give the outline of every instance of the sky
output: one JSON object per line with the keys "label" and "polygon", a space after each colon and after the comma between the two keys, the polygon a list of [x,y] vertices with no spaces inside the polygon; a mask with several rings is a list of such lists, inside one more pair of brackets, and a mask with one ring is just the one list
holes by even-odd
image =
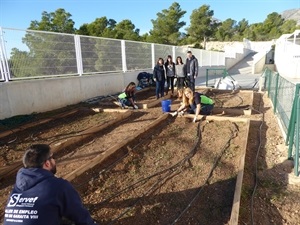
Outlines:
{"label": "sky", "polygon": [[75,28],[79,29],[79,27],[85,23],[91,23],[97,18],[105,16],[109,19],[113,19],[119,22],[125,19],[129,19],[135,26],[135,28],[140,29],[140,35],[149,32],[153,27],[151,20],[157,18],[157,14],[164,9],[168,9],[174,2],[179,2],[181,9],[187,11],[182,20],[187,24],[183,29],[189,25],[190,21],[190,16],[193,10],[199,8],[205,4],[209,5],[210,9],[214,11],[214,17],[222,21],[230,18],[238,22],[245,18],[249,24],[263,22],[267,17],[267,15],[273,12],[281,13],[286,10],[300,8],[300,0],[208,0],[204,1],[200,0],[113,0],[0,0],[0,27],[20,29],[27,29],[33,20],[41,21],[43,11],[49,13],[54,12],[59,8],[63,8],[67,12],[71,14],[71,18],[75,23]]}

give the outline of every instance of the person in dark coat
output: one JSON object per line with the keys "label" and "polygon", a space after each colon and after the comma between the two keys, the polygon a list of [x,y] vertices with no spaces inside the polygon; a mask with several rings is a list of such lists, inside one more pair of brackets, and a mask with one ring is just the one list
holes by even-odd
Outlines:
{"label": "person in dark coat", "polygon": [[24,167],[19,170],[16,178],[16,182],[12,191],[5,209],[4,221],[4,225],[60,225],[63,217],[64,217],[70,220],[76,225],[95,225],[95,224],[89,213],[83,205],[79,195],[72,185],[64,179],[55,177],[56,169],[56,164],[50,149],[50,146],[45,144],[36,144],[29,147],[29,148],[25,153],[23,159]]}
{"label": "person in dark coat", "polygon": [[198,75],[198,62],[197,58],[193,55],[191,51],[188,51],[187,54],[186,64],[186,68],[187,78],[189,82],[189,86],[193,92],[194,90],[195,92],[195,80]]}
{"label": "person in dark coat", "polygon": [[166,70],[164,64],[164,60],[161,58],[159,58],[156,65],[155,66],[153,72],[153,76],[154,80],[156,83],[156,97],[157,99],[164,96],[164,87],[166,79]]}

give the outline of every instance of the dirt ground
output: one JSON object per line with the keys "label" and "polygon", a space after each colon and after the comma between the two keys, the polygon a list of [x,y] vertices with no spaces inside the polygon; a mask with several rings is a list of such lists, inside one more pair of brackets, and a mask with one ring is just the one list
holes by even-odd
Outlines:
{"label": "dirt ground", "polygon": [[[85,205],[99,224],[227,224],[230,217],[241,149],[247,137],[246,123],[227,121],[229,120],[192,123],[190,118],[173,118],[169,116],[158,125],[121,147],[119,151],[100,164],[75,179],[71,182],[79,192]],[[36,143],[48,143],[54,148],[67,140],[72,142],[55,153],[58,172],[57,176],[63,177],[119,143],[123,142],[161,117],[163,113],[159,104],[155,107],[148,109],[131,110],[130,116],[113,123],[125,115],[124,112],[97,113],[91,109],[95,107],[118,109],[114,102],[114,95],[92,104],[83,103],[47,113],[17,117],[0,121],[0,161],[2,177],[0,187],[0,215],[3,222],[3,210],[15,178],[15,173],[11,166],[19,163],[25,149],[30,145]],[[239,224],[298,224],[300,206],[297,202],[300,193],[295,185],[288,185],[288,174],[291,174],[291,164],[287,160],[287,150],[281,146],[284,142],[271,106],[270,100],[264,95],[254,93],[253,106],[248,141],[241,201]],[[243,92],[214,94],[207,92],[216,102],[216,107],[238,108],[251,106],[249,94]],[[154,100],[154,90],[138,93],[137,102],[147,103]],[[179,106],[180,101],[173,97],[172,110]],[[109,123],[113,124],[96,133],[95,129]],[[257,180],[255,178],[257,162]]]}

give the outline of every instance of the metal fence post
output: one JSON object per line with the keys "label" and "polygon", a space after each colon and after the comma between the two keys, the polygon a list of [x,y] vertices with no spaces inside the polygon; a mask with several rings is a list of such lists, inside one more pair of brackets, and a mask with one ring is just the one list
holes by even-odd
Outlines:
{"label": "metal fence post", "polygon": [[5,80],[5,82],[8,82],[10,78],[10,71],[7,58],[5,45],[5,41],[3,37],[3,31],[1,26],[0,29],[0,52],[1,70],[1,74],[4,76],[1,78]]}
{"label": "metal fence post", "polygon": [[[300,95],[298,95],[297,98],[297,103],[296,112],[297,110],[296,117],[296,126],[295,149],[295,159],[294,172],[296,176],[299,176],[299,137],[300,131],[299,133],[300,125],[300,114],[299,116],[300,108]],[[296,96],[295,97],[296,99]]]}
{"label": "metal fence post", "polygon": [[155,53],[155,47],[153,43],[151,44],[151,48],[152,62],[152,68],[154,68],[156,64]]}
{"label": "metal fence post", "polygon": [[269,70],[267,70],[268,74],[268,79],[269,77],[268,84],[268,97],[270,97],[271,82],[272,80],[272,72]]}
{"label": "metal fence post", "polygon": [[208,85],[208,69],[206,69],[206,88]]}
{"label": "metal fence post", "polygon": [[288,158],[291,158],[292,156],[292,148],[294,143],[295,125],[296,121],[297,101],[297,96],[299,95],[300,85],[300,84],[296,84],[296,86],[294,98],[291,115],[289,123],[287,135],[286,140],[286,146],[287,144],[289,145],[288,152]]}
{"label": "metal fence post", "polygon": [[275,115],[276,112],[277,102],[278,101],[277,97],[278,93],[278,87],[279,73],[276,73],[275,78],[276,79],[275,82],[276,83],[275,86],[275,93],[273,103],[274,107],[273,111]]}
{"label": "metal fence post", "polygon": [[121,46],[122,62],[122,69],[124,73],[127,71],[127,67],[126,56],[126,51],[125,40],[121,40]]}
{"label": "metal fence post", "polygon": [[78,35],[74,35],[75,47],[76,60],[77,66],[77,71],[80,77],[81,75],[82,77],[83,71],[82,54],[81,47],[81,43],[80,36]]}

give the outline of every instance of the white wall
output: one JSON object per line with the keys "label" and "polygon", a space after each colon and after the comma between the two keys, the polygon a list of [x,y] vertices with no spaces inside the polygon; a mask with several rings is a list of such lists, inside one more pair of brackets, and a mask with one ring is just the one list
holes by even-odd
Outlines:
{"label": "white wall", "polygon": [[118,93],[131,81],[137,82],[136,78],[139,72],[135,72],[102,74],[103,75],[95,75],[76,77],[57,78],[26,80],[0,83],[0,119],[3,119],[18,115],[29,114],[36,112],[43,112],[52,110],[81,102],[81,101],[98,96]]}

